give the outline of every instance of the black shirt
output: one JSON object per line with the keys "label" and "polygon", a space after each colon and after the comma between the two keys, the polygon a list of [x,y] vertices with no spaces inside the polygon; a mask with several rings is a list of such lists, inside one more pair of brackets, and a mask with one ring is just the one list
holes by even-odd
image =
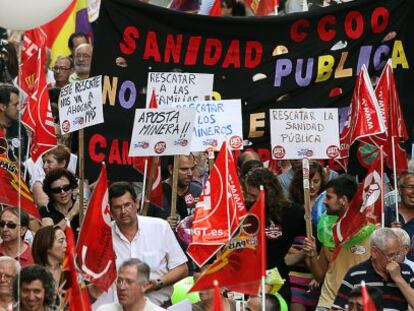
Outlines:
{"label": "black shirt", "polygon": [[[54,224],[57,225],[61,220],[65,218],[65,216],[61,212],[57,210],[52,202],[49,202],[47,206],[43,206],[39,208],[39,212],[42,218],[50,218],[52,219]],[[79,215],[77,215],[71,220],[70,224],[74,232],[76,238],[77,238],[79,231]]]}

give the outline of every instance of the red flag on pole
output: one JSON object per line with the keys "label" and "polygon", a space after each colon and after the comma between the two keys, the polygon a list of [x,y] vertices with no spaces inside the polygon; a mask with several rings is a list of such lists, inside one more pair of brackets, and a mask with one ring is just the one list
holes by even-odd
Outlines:
{"label": "red flag on pole", "polygon": [[75,241],[72,229],[69,225],[66,225],[65,232],[66,236],[67,246],[64,260],[63,265],[63,269],[65,274],[66,280],[66,294],[64,302],[69,304],[68,311],[92,311],[86,286],[82,280],[78,275],[75,260]]}
{"label": "red flag on pole", "polygon": [[53,117],[50,105],[45,72],[46,52],[45,34],[39,29],[35,29],[25,33],[31,38],[32,46],[26,47],[22,55],[26,59],[23,65],[31,66],[33,57],[29,52],[34,50],[37,57],[36,75],[33,93],[28,98],[27,105],[22,117],[22,121],[29,130],[32,138],[30,148],[31,156],[34,162],[44,153],[57,146],[57,141]]}
{"label": "red flag on pole", "polygon": [[365,138],[366,137],[380,134],[385,132],[385,127],[378,102],[375,95],[365,66],[363,66],[357,78],[355,87],[348,113],[347,120],[340,136],[340,150],[342,165],[346,168],[348,160],[350,147],[356,140]]}
{"label": "red flag on pole", "polygon": [[240,222],[240,218],[246,214],[246,211],[233,157],[231,151],[227,148],[227,144],[223,143],[211,173],[204,187],[203,192],[196,206],[192,230],[192,240],[187,250],[188,254],[198,266],[202,266],[220,249],[222,245],[228,242],[232,234],[234,233]]}
{"label": "red flag on pole", "polygon": [[205,290],[213,287],[215,279],[223,286],[230,290],[252,295],[257,295],[260,289],[261,279],[266,273],[266,257],[264,227],[264,191],[262,190],[259,198],[251,209],[243,219],[241,224],[214,263],[203,272],[193,286],[190,291],[196,291]]}
{"label": "red flag on pole", "polygon": [[219,286],[218,282],[215,279],[214,283],[214,287],[213,306],[213,311],[225,311]]}
{"label": "red flag on pole", "polygon": [[381,198],[384,194],[383,193],[382,179],[383,173],[382,172],[383,166],[381,162],[382,157],[378,156],[374,161],[369,171],[364,180],[358,189],[348,208],[342,216],[337,220],[332,229],[336,246],[333,257],[335,258],[339,251],[341,246],[359,231],[363,227],[368,224],[376,224],[381,222],[382,214]]}
{"label": "red flag on pole", "polygon": [[[150,198],[151,203],[159,207],[159,208],[163,208],[163,193],[161,171],[161,165],[159,157],[133,157],[132,163],[134,168],[139,171],[143,175],[145,175],[145,164],[149,169],[152,165],[152,161],[157,161],[157,167],[155,173],[154,180],[151,191]],[[157,109],[158,107],[158,103],[156,97],[155,91],[153,88],[151,99],[148,108]],[[144,176],[145,179],[148,176]],[[145,189],[142,190],[145,191]]]}
{"label": "red flag on pole", "polygon": [[407,160],[407,156],[405,150],[401,148],[400,143],[408,139],[408,134],[402,112],[394,77],[391,61],[390,59],[385,66],[376,87],[375,91],[382,113],[383,119],[387,132],[370,138],[371,139],[365,142],[378,146],[384,146],[384,152],[387,157],[386,162],[387,166],[392,170],[394,170],[393,159],[393,153],[395,151],[396,173],[400,174],[408,169]]}
{"label": "red flag on pole", "polygon": [[213,5],[209,13],[210,16],[222,16],[221,7],[221,0],[215,0]]}
{"label": "red flag on pole", "polygon": [[364,281],[362,281],[361,284],[361,291],[363,303],[363,310],[366,311],[377,311],[377,309],[369,294],[367,290],[366,285]]}
{"label": "red flag on pole", "polygon": [[108,185],[106,167],[103,163],[102,167],[96,186],[89,202],[87,210],[77,244],[78,261],[81,269],[91,283],[105,291],[112,285],[116,278],[115,254],[113,248],[111,222],[108,197]]}

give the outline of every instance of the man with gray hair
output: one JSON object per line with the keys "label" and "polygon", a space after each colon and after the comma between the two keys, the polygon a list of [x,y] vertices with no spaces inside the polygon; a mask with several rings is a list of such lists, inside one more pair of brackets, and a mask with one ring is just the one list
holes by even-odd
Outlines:
{"label": "man with gray hair", "polygon": [[[398,211],[399,213],[399,217],[398,222],[396,218],[396,212],[394,204],[385,210],[385,224],[387,227],[396,226],[400,227],[408,233],[411,240],[411,245],[413,245],[414,239],[413,240],[414,234],[414,173],[406,173],[400,176],[398,185],[400,193],[401,200]],[[412,250],[407,254],[407,258],[414,261],[414,253]]]}
{"label": "man with gray hair", "polygon": [[11,310],[13,303],[13,295],[12,291],[14,279],[15,279],[21,268],[20,263],[11,257],[5,256],[0,256],[0,310]]}
{"label": "man with gray hair", "polygon": [[407,255],[410,251],[411,247],[411,243],[410,238],[407,232],[404,230],[400,228],[392,228],[393,232],[397,235],[400,243],[401,248],[400,251],[400,257],[398,261],[398,262],[402,262],[408,265],[413,271],[414,273],[414,262],[410,260],[406,257]]}
{"label": "man with gray hair", "polygon": [[92,57],[93,48],[91,44],[87,43],[83,43],[78,46],[75,50],[74,59],[74,65],[75,71],[71,76],[70,74],[69,80],[71,83],[76,81],[83,80],[89,78],[90,71],[91,67]]}
{"label": "man with gray hair", "polygon": [[104,305],[98,308],[97,311],[155,311],[166,310],[151,302],[144,294],[146,290],[150,285],[149,278],[150,272],[150,268],[147,264],[136,258],[132,258],[122,263],[119,269],[116,284],[118,298],[118,302]]}
{"label": "man with gray hair", "polygon": [[407,310],[409,304],[412,309],[414,306],[414,274],[410,267],[406,264],[397,262],[400,256],[401,247],[399,239],[392,229],[388,228],[379,228],[371,236],[370,242],[371,248],[371,257],[370,259],[355,266],[350,269],[343,280],[333,305],[333,310],[346,310],[347,306],[347,302],[351,291],[360,286],[362,281],[365,281],[366,285],[380,289],[383,294],[383,302],[384,310]]}

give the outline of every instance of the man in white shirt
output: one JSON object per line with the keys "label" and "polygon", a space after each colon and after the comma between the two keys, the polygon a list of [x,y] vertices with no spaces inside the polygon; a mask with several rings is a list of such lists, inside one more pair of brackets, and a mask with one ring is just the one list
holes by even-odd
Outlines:
{"label": "man in white shirt", "polygon": [[[146,287],[146,296],[154,303],[161,306],[169,306],[172,290],[172,285],[188,275],[187,259],[184,253],[180,247],[168,223],[164,220],[152,217],[138,216],[137,213],[139,206],[136,194],[131,184],[127,182],[117,182],[110,185],[109,192],[110,212],[113,219],[112,226],[112,233],[114,250],[116,255],[116,263],[118,268],[125,260],[132,258],[137,258],[145,262],[150,266],[150,275],[149,286]],[[113,297],[112,301],[116,301],[116,297]]]}
{"label": "man in white shirt", "polygon": [[98,308],[98,311],[159,311],[166,310],[151,302],[144,294],[148,286],[152,286],[149,282],[150,269],[148,265],[136,258],[133,258],[123,262],[119,270],[116,285],[119,302],[104,305]]}

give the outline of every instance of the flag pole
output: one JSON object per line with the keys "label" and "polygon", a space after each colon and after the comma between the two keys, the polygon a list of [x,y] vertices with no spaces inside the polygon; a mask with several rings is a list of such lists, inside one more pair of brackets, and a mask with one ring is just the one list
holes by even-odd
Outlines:
{"label": "flag pole", "polygon": [[171,211],[170,216],[172,217],[176,217],[176,213],[177,193],[178,178],[179,162],[179,155],[175,155],[174,158],[174,162],[172,179],[172,183],[171,185],[172,189],[171,206]]}
{"label": "flag pole", "polygon": [[262,276],[261,280],[262,300],[262,311],[266,311],[266,298],[265,282],[266,276],[266,263],[265,230],[265,194],[263,185],[260,185],[260,194],[261,208],[260,213],[261,219],[260,226],[261,224],[260,238],[260,242],[262,247],[261,262],[261,272]]}
{"label": "flag pole", "polygon": [[395,208],[396,218],[396,222],[399,222],[399,215],[398,198],[398,194],[397,175],[396,160],[395,149],[395,145],[394,136],[391,136],[392,148],[392,152],[393,170],[394,183],[395,197]]}
{"label": "flag pole", "polygon": [[381,172],[380,170],[381,177],[381,182],[380,186],[381,194],[381,224],[383,229],[385,226],[385,222],[384,203],[384,160],[383,147],[381,144],[380,151],[380,152]]}
{"label": "flag pole", "polygon": [[146,183],[148,167],[148,159],[146,158],[144,162],[144,168],[143,179],[141,195],[140,213],[142,213],[144,207],[145,201],[145,196],[146,190],[145,192],[146,187]]}
{"label": "flag pole", "polygon": [[80,128],[79,133],[79,145],[78,149],[79,163],[79,180],[80,178],[79,185],[79,218],[80,226],[82,226],[84,215],[84,130]]}
{"label": "flag pole", "polygon": [[152,157],[152,160],[150,168],[149,174],[146,185],[145,193],[145,197],[146,199],[144,203],[144,206],[142,210],[142,215],[146,216],[148,212],[150,201],[152,189],[154,182],[155,172],[157,168],[158,160],[159,157]]}
{"label": "flag pole", "polygon": [[230,242],[232,233],[231,230],[230,209],[229,200],[228,177],[229,173],[228,160],[228,152],[229,152],[227,144],[224,142],[223,142],[225,145],[225,177],[226,183],[225,181],[226,200],[227,215],[228,227],[228,239]]}
{"label": "flag pole", "polygon": [[311,219],[310,192],[309,170],[309,161],[307,158],[303,158],[302,163],[303,182],[304,200],[305,216],[306,226],[306,230],[307,238],[311,238],[313,234],[312,229]]}

